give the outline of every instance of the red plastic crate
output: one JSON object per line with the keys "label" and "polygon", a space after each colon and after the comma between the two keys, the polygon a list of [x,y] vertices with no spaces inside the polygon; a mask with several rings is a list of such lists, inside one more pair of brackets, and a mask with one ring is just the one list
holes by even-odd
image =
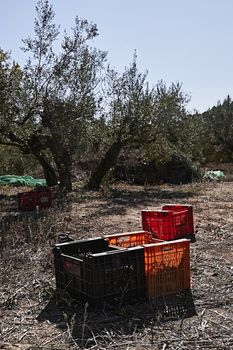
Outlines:
{"label": "red plastic crate", "polygon": [[36,194],[36,205],[40,208],[38,209],[43,209],[51,207],[52,203],[53,196],[51,190],[49,189],[48,189],[41,191],[37,191]]}
{"label": "red plastic crate", "polygon": [[146,231],[138,231],[134,232],[125,232],[125,233],[110,235],[104,237],[108,240],[110,245],[123,247],[124,248],[139,246],[146,244],[152,243],[161,242],[161,240],[158,240],[152,237],[152,234]]}
{"label": "red plastic crate", "polygon": [[185,291],[190,289],[190,241],[186,239],[179,240],[146,245],[144,246],[145,264],[146,283],[147,291],[147,296],[150,301],[156,298]]}
{"label": "red plastic crate", "polygon": [[185,226],[184,230],[186,233],[191,235],[194,234],[194,227],[193,210],[193,206],[191,205],[173,204],[167,204],[162,207],[162,210],[170,210],[175,213],[185,210],[187,210],[187,212],[185,220]]}
{"label": "red plastic crate", "polygon": [[174,214],[170,211],[166,210],[158,210],[154,211],[148,210],[144,210],[141,212],[142,220],[142,224],[143,230],[151,232],[154,237],[163,240],[172,240],[176,238],[176,230],[174,218]]}
{"label": "red plastic crate", "polygon": [[165,241],[183,238],[188,236],[194,233],[193,224],[193,220],[190,219],[191,216],[189,210],[179,210],[175,211],[169,210],[164,210],[165,206],[164,205],[163,210],[150,211],[152,210],[144,210],[141,212],[142,220],[142,225],[143,229],[152,233],[154,237]]}
{"label": "red plastic crate", "polygon": [[40,209],[45,209],[51,207],[52,203],[52,192],[48,189],[45,189],[41,190],[33,191],[18,193],[18,210],[23,211],[32,211],[36,210],[37,206]]}
{"label": "red plastic crate", "polygon": [[26,192],[18,193],[18,210],[21,211],[32,211],[36,209],[36,192],[34,191],[29,191],[31,192]]}

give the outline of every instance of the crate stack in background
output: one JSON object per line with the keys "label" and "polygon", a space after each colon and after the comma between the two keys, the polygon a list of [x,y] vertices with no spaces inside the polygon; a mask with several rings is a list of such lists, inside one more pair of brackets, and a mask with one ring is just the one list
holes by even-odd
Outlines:
{"label": "crate stack in background", "polygon": [[37,209],[41,210],[42,209],[46,209],[51,207],[53,201],[54,195],[53,191],[54,192],[52,188],[47,187],[45,188],[38,188],[34,190],[31,191],[23,192],[18,193],[18,210],[21,211],[34,211]]}

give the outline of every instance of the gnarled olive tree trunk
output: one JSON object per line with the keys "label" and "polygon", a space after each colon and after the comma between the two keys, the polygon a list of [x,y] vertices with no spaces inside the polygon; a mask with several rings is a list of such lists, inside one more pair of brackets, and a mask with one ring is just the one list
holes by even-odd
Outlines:
{"label": "gnarled olive tree trunk", "polygon": [[43,170],[47,185],[50,186],[54,186],[58,184],[58,181],[56,173],[54,169],[50,163],[46,158],[45,156],[40,153],[38,154],[34,154],[35,158],[38,160],[41,165],[43,169]]}
{"label": "gnarled olive tree trunk", "polygon": [[68,192],[72,191],[72,176],[71,172],[72,168],[72,156],[69,147],[66,143],[66,141],[63,136],[59,128],[53,118],[52,119],[53,114],[49,107],[45,105],[44,111],[42,115],[42,120],[43,126],[47,127],[50,131],[50,135],[46,139],[46,144],[50,151],[52,155],[57,170],[59,182],[59,186],[62,192]]}
{"label": "gnarled olive tree trunk", "polygon": [[56,140],[54,137],[50,139],[49,146],[51,152],[53,156],[54,161],[56,165],[57,170],[59,179],[59,185],[60,189],[64,192],[68,192],[72,191],[72,176],[71,172],[72,168],[72,160],[71,155],[68,149],[66,149],[61,142],[56,142]]}
{"label": "gnarled olive tree trunk", "polygon": [[46,180],[48,186],[53,186],[57,185],[58,181],[57,177],[56,172],[49,160],[46,154],[47,142],[47,138],[39,134],[32,134],[30,138],[24,147],[24,152],[26,153],[30,153],[35,157],[42,167],[43,168],[44,176]]}
{"label": "gnarled olive tree trunk", "polygon": [[101,161],[97,168],[92,174],[90,178],[86,187],[87,189],[94,190],[98,190],[100,187],[102,181],[105,176],[111,168],[115,166],[119,155],[121,150],[123,146],[123,142],[121,141],[115,141],[110,147]]}

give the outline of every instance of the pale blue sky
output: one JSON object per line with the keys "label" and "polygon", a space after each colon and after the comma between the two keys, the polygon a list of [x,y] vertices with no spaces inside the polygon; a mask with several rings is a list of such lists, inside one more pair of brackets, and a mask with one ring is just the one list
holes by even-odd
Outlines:
{"label": "pale blue sky", "polygon": [[[52,0],[56,16],[56,21],[64,28],[70,29],[76,15],[96,23],[99,29],[99,36],[95,41],[95,46],[108,51],[108,57],[111,64],[118,70],[122,70],[131,60],[135,49],[137,50],[139,67],[142,71],[149,70],[149,81],[154,84],[161,79],[165,80],[168,84],[173,81],[182,81],[184,91],[190,93],[192,98],[189,106],[190,110],[195,109],[202,111],[212,106],[229,94],[233,97],[233,0],[95,0]],[[24,55],[19,49],[22,39],[33,33],[33,25],[37,0],[0,0],[0,45],[3,49],[12,51],[12,57],[22,63]]]}

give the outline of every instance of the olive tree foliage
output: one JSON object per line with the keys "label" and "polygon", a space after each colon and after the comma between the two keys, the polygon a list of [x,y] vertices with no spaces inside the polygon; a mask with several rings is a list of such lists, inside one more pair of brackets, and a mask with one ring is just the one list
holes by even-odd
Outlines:
{"label": "olive tree foliage", "polygon": [[99,165],[90,178],[87,187],[91,189],[98,189],[103,179],[110,169],[115,166],[119,155],[123,147],[138,140],[142,131],[140,128],[146,127],[148,114],[152,100],[151,96],[153,93],[146,81],[147,73],[139,73],[136,60],[136,56],[135,54],[132,62],[121,75],[109,67],[107,74],[105,83],[107,84],[107,97],[105,101],[107,131],[105,132],[107,139],[106,146],[106,150],[102,157]]}
{"label": "olive tree foliage", "polygon": [[[19,121],[19,111],[22,107],[26,99],[25,91],[23,90],[21,85],[23,77],[22,71],[19,65],[15,62],[11,62],[9,54],[0,49],[0,133],[1,153],[1,157],[0,161],[1,165],[1,172],[10,172],[14,170],[18,170],[18,173],[22,173],[23,169],[22,154],[26,152],[27,129],[30,123],[30,128],[32,128],[32,123],[28,122],[21,128],[19,128],[16,132],[15,127]],[[9,164],[14,161],[14,165]]]}
{"label": "olive tree foliage", "polygon": [[[102,78],[101,73],[106,57],[106,53],[91,47],[90,43],[98,34],[96,25],[76,17],[74,25],[69,34],[65,32],[62,39],[59,27],[54,22],[54,10],[47,0],[41,0],[37,2],[36,11],[37,15],[34,26],[34,37],[23,40],[23,49],[28,56],[27,64],[21,69],[16,63],[10,64],[9,57],[2,51],[0,59],[1,69],[0,84],[4,84],[0,94],[0,101],[2,109],[0,113],[0,139],[1,143],[18,146],[26,152],[34,155],[43,167],[46,179],[50,185],[57,182],[57,173],[61,188],[69,191],[72,187],[71,178],[72,155],[79,145],[88,126],[92,122],[98,107],[98,86]],[[58,53],[57,44],[62,43]]]}
{"label": "olive tree foliage", "polygon": [[179,82],[173,83],[169,86],[166,85],[164,81],[159,81],[155,88],[153,108],[151,112],[150,127],[147,133],[147,141],[144,146],[146,159],[153,160],[157,162],[167,162],[175,152],[183,152],[184,137],[186,136],[186,131],[184,127],[187,116],[186,106],[190,99],[188,95],[182,91],[182,86]]}
{"label": "olive tree foliage", "polygon": [[189,174],[193,174],[193,176],[200,176],[199,165],[201,153],[198,146],[199,136],[197,132],[195,120],[187,112],[187,104],[191,97],[183,91],[181,83],[177,82],[166,85],[164,81],[160,81],[155,85],[154,102],[153,107],[151,111],[148,130],[144,134],[145,142],[138,145],[141,155],[141,160],[144,164],[151,165],[156,168],[158,177],[165,175],[173,181],[175,181],[175,174],[173,180],[173,170],[174,174],[178,168],[182,169],[183,175],[179,177],[189,179]]}
{"label": "olive tree foliage", "polygon": [[203,133],[204,137],[203,143],[204,153],[207,161],[224,161],[231,162],[233,159],[233,103],[231,97],[228,95],[221,104],[220,101],[217,106],[215,106],[202,114],[203,115],[199,115],[199,119],[203,126]]}
{"label": "olive tree foliage", "polygon": [[27,155],[26,155],[17,147],[11,147],[3,145],[0,144],[0,175],[13,174],[23,175],[28,174],[32,174],[32,172],[35,168],[37,165],[37,163],[33,156]]}
{"label": "olive tree foliage", "polygon": [[188,100],[188,96],[182,92],[182,87],[179,83],[175,83],[168,87],[163,81],[158,82],[155,87],[150,87],[147,81],[147,73],[141,73],[138,68],[137,63],[137,58],[135,54],[131,63],[122,74],[117,73],[113,70],[109,69],[108,74],[108,91],[109,97],[107,106],[108,146],[97,168],[93,173],[87,186],[92,189],[99,188],[102,180],[109,170],[114,167],[121,151],[126,148],[141,148],[148,159],[156,159],[160,160],[164,159],[173,152],[179,137],[179,126],[181,122],[186,114],[185,107]]}
{"label": "olive tree foliage", "polygon": [[187,155],[192,162],[196,163],[201,164],[205,163],[206,159],[205,154],[205,149],[207,145],[208,141],[206,138],[205,126],[202,117],[197,113],[192,114],[187,114],[180,126],[180,135],[179,139],[178,144],[179,149]]}

